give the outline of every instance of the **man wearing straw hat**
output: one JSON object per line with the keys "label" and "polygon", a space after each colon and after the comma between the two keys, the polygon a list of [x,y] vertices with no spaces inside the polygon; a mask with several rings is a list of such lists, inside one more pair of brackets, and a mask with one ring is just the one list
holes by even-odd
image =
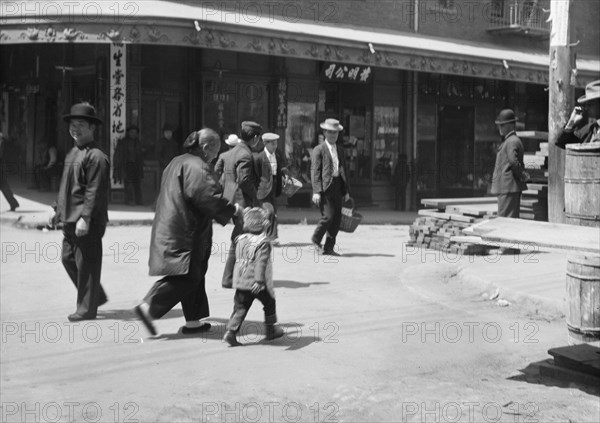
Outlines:
{"label": "man wearing straw hat", "polygon": [[524,171],[524,148],[522,142],[516,135],[515,128],[517,119],[512,109],[505,109],[500,112],[495,122],[502,137],[503,141],[498,150],[493,175],[491,193],[498,196],[498,216],[503,217],[519,218],[521,193],[527,189],[526,179],[527,177]]}
{"label": "man wearing straw hat", "polygon": [[598,120],[600,117],[600,79],[591,83],[586,86],[585,95],[578,99],[579,106],[575,107],[566,126],[555,142],[561,148],[565,148],[565,144],[576,143],[600,142],[600,124]]}
{"label": "man wearing straw hat", "polygon": [[[318,251],[325,255],[340,255],[334,249],[341,222],[343,202],[349,200],[350,196],[344,154],[343,149],[337,146],[338,134],[344,129],[337,119],[327,119],[319,125],[323,130],[326,141],[315,147],[312,154],[311,176],[313,192],[312,201],[320,208],[322,216],[316,227],[311,239]],[[326,235],[325,244],[321,248],[321,241]]]}

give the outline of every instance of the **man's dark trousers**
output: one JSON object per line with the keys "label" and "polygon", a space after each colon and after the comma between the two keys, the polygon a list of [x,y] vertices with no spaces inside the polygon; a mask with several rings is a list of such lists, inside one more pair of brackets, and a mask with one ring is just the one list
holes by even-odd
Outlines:
{"label": "man's dark trousers", "polygon": [[500,217],[519,218],[520,214],[520,208],[521,192],[513,192],[515,193],[498,194],[498,216]]}
{"label": "man's dark trousers", "polygon": [[342,192],[344,183],[341,177],[334,177],[331,184],[325,192],[321,196],[320,210],[322,216],[315,229],[312,239],[314,242],[319,244],[326,233],[327,235],[324,246],[324,252],[332,252],[336,241],[336,236],[339,231],[342,215],[341,211],[343,202]]}
{"label": "man's dark trousers", "polygon": [[192,250],[188,275],[173,275],[165,276],[154,284],[144,299],[149,306],[149,313],[152,318],[157,319],[163,316],[173,308],[177,303],[181,302],[183,313],[186,321],[200,320],[209,316],[209,304],[205,288],[205,277],[211,252],[211,242],[207,243],[203,240],[195,240]]}
{"label": "man's dark trousers", "polygon": [[67,273],[77,288],[77,307],[76,314],[86,318],[96,318],[98,305],[107,301],[107,297],[100,283],[102,262],[102,238],[105,232],[106,226],[93,223],[89,224],[89,233],[78,238],[75,234],[75,223],[65,223],[63,230],[63,236],[62,262]]}
{"label": "man's dark trousers", "polygon": [[235,240],[237,237],[243,233],[243,218],[235,216],[231,219],[233,220],[234,228],[232,231],[231,240],[230,246],[228,250],[222,281],[222,286],[226,288],[231,288],[233,284],[233,274],[235,262],[236,261],[235,254],[236,245]]}

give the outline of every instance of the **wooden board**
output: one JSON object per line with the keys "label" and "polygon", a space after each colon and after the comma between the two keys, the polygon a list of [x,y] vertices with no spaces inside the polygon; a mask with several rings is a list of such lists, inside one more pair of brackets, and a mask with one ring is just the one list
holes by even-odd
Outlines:
{"label": "wooden board", "polygon": [[561,347],[548,350],[548,353],[553,356],[556,365],[578,371],[588,374],[592,374],[596,376],[600,376],[600,349],[587,344],[580,344],[567,347]]}
{"label": "wooden board", "polygon": [[475,219],[471,217],[453,214],[441,212],[431,209],[422,209],[418,211],[418,215],[424,216],[433,217],[438,219],[449,220],[466,223],[471,223],[475,221]]}
{"label": "wooden board", "polygon": [[498,217],[498,218],[483,221],[463,230],[464,234],[481,236],[484,240],[536,246],[538,248],[548,248],[566,250],[572,250],[600,254],[600,228],[577,226],[519,219],[515,219]]}
{"label": "wooden board", "polygon": [[422,204],[427,206],[436,207],[439,209],[445,209],[446,206],[451,205],[479,204],[486,204],[497,203],[497,197],[474,197],[472,198],[454,198],[422,199],[421,202]]}
{"label": "wooden board", "polygon": [[488,215],[489,216],[497,214],[497,200],[492,203],[488,204],[472,205],[450,205],[446,207],[446,212],[453,214],[460,214],[468,216],[480,217]]}
{"label": "wooden board", "polygon": [[519,138],[524,138],[541,140],[546,141],[548,140],[548,132],[536,131],[517,131],[516,134]]}

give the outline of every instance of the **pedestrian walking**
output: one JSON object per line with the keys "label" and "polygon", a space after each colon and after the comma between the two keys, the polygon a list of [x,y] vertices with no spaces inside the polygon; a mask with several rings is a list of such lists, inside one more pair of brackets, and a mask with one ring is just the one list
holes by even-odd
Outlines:
{"label": "pedestrian walking", "polygon": [[103,122],[97,117],[95,108],[88,103],[79,103],[72,106],[69,114],[62,119],[69,124],[69,133],[76,143],[66,156],[57,200],[54,207],[55,211],[50,220],[50,225],[55,226],[58,222],[63,222],[62,264],[77,290],[77,307],[75,312],[67,317],[71,321],[77,321],[95,319],[97,314],[97,308],[108,301],[100,281],[102,264],[102,240],[108,220],[108,205],[110,176],[108,156],[95,144],[94,131]]}
{"label": "pedestrian walking", "polygon": [[600,117],[600,79],[591,83],[586,86],[585,95],[578,99],[579,106],[575,107],[568,121],[563,130],[557,139],[556,145],[564,149],[566,144],[575,143],[587,143],[600,141],[600,123],[598,120]]}
{"label": "pedestrian walking", "polygon": [[524,148],[522,142],[517,136],[515,131],[515,127],[517,119],[512,109],[505,109],[500,112],[495,122],[503,141],[498,149],[492,181],[491,193],[498,196],[498,216],[503,217],[519,218],[521,193],[527,189],[527,176],[524,170]]}
{"label": "pedestrian walking", "polygon": [[244,233],[236,238],[235,261],[233,276],[233,287],[236,291],[234,298],[234,309],[227,325],[227,329],[222,340],[232,346],[242,345],[237,341],[237,334],[254,300],[258,299],[263,305],[266,329],[266,339],[270,340],[281,337],[284,333],[282,328],[275,325],[277,321],[275,296],[273,282],[272,247],[267,233],[269,229],[271,219],[268,212],[262,208],[246,208],[243,215],[244,222],[243,227]]}
{"label": "pedestrian walking", "polygon": [[221,183],[223,184],[222,176],[224,171],[224,165],[226,158],[230,153],[233,148],[241,142],[239,138],[235,134],[231,134],[226,138],[225,142],[228,146],[228,150],[221,152],[215,164],[214,170],[217,175]]}
{"label": "pedestrian walking", "polygon": [[16,210],[20,206],[18,202],[14,196],[7,179],[5,165],[4,157],[5,139],[2,133],[0,131],[0,189],[8,202],[10,207],[11,212]]}
{"label": "pedestrian walking", "polygon": [[[325,255],[341,255],[334,250],[341,222],[343,202],[350,199],[344,151],[337,144],[339,133],[344,129],[337,119],[327,119],[320,124],[325,136],[325,142],[315,147],[313,151],[311,171],[313,195],[312,200],[314,204],[320,207],[321,217],[313,234],[311,240],[317,249]],[[324,236],[326,237],[323,248],[321,243]]]}
{"label": "pedestrian walking", "polygon": [[144,163],[143,158],[145,151],[142,141],[139,138],[139,128],[135,125],[130,125],[126,131],[126,136],[118,141],[114,154],[113,179],[116,183],[124,181],[125,201],[127,205],[143,205],[141,185],[144,171]]}
{"label": "pedestrian walking", "polygon": [[136,306],[134,310],[152,335],[157,334],[153,321],[163,316],[177,304],[181,303],[186,323],[182,330],[183,334],[192,334],[210,329],[210,323],[199,321],[209,316],[209,304],[205,288],[205,280],[212,244],[212,219],[224,226],[235,214],[241,215],[243,209],[223,198],[221,187],[210,165],[219,151],[220,141],[217,132],[207,128],[190,134],[184,142],[185,153],[174,158],[168,165],[164,172],[152,227],[150,247],[149,272],[150,276],[163,276],[149,291],[140,305]]}
{"label": "pedestrian walking", "polygon": [[272,219],[268,233],[270,240],[274,241],[278,238],[277,217],[277,199],[281,194],[284,175],[288,176],[288,171],[285,166],[284,159],[277,152],[277,144],[280,136],[273,133],[266,133],[261,136],[265,147],[262,152],[254,154],[255,166],[255,170],[258,180],[257,197],[261,205],[265,203],[270,203],[275,211],[270,215]]}
{"label": "pedestrian walking", "polygon": [[[240,142],[228,153],[224,154],[222,182],[223,180],[224,197],[231,202],[239,203],[243,207],[254,207],[260,205],[257,197],[257,185],[252,150],[258,142],[263,128],[257,122],[245,121],[241,123]],[[231,236],[231,244],[229,249],[222,279],[222,285],[229,288],[232,286],[233,272],[235,261],[235,240],[243,231],[243,221],[241,217],[233,217],[234,227]]]}

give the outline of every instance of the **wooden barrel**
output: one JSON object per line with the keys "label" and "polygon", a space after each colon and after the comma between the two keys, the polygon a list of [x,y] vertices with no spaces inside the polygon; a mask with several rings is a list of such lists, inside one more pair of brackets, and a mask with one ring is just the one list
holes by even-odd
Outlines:
{"label": "wooden barrel", "polygon": [[590,255],[573,255],[568,257],[566,277],[566,284],[567,314],[566,319],[568,328],[570,344],[587,343],[600,347],[600,256]]}
{"label": "wooden barrel", "polygon": [[583,144],[568,144],[566,148],[564,189],[566,222],[575,225],[600,227],[600,142]]}

